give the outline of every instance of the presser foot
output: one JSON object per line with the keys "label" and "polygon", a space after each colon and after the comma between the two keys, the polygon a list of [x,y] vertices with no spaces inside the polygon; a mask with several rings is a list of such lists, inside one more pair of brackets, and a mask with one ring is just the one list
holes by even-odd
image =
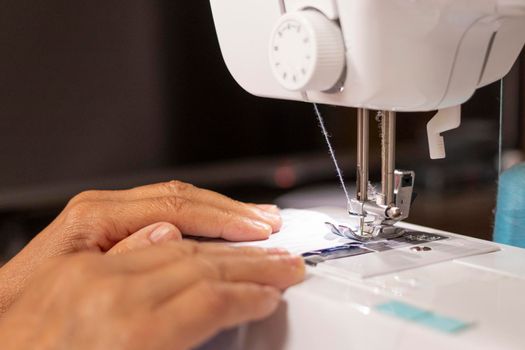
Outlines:
{"label": "presser foot", "polygon": [[362,242],[385,240],[396,238],[401,236],[405,233],[404,229],[395,226],[393,225],[406,217],[400,207],[393,205],[381,205],[372,200],[362,201],[354,199],[349,202],[348,212],[350,216],[358,220],[357,225],[348,226],[340,225],[339,230],[342,236]]}
{"label": "presser foot", "polygon": [[330,228],[331,232],[342,237],[363,242],[386,240],[397,238],[405,234],[406,230],[392,225],[383,223],[381,224],[366,222],[361,217],[362,224],[356,228],[352,228],[344,225],[339,225],[337,226],[326,221],[326,225]]}

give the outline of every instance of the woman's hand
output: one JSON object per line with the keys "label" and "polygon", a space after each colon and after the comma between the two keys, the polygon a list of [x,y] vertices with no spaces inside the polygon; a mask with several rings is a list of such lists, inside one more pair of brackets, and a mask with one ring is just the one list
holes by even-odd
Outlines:
{"label": "woman's hand", "polygon": [[250,248],[232,248],[221,245],[174,242],[116,256],[88,253],[54,259],[43,268],[19,299],[0,321],[0,342],[3,350],[58,349],[94,350],[98,349],[129,350],[150,349],[154,350],[194,348],[221,330],[249,321],[267,317],[277,308],[282,290],[303,280],[304,268],[302,259],[278,250],[266,250]]}
{"label": "woman's hand", "polygon": [[268,238],[271,233],[280,230],[281,222],[278,209],[270,205],[257,205],[242,203],[211,191],[201,189],[185,183],[175,181],[145,186],[123,191],[90,191],[79,194],[70,201],[62,213],[45,229],[39,234],[14,258],[0,270],[0,313],[5,312],[20,293],[34,269],[51,257],[84,251],[118,253],[169,241],[181,239],[182,234],[238,241],[260,240]]}

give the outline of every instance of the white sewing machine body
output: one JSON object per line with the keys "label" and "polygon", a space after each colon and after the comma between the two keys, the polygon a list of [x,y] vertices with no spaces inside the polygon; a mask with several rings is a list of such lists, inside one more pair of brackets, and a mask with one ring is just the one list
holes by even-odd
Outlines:
{"label": "white sewing machine body", "polygon": [[[452,240],[465,240],[484,250],[493,252],[484,253],[466,252],[470,256],[432,263],[428,265],[396,272],[380,273],[370,277],[362,277],[344,268],[320,265],[309,267],[307,281],[287,291],[284,296],[284,302],[278,312],[269,319],[221,334],[202,349],[227,350],[304,350],[400,349],[455,350],[523,349],[525,345],[525,256],[525,250],[496,244],[408,224],[400,224],[410,229],[448,236]],[[359,270],[359,265],[369,265],[371,260],[382,261],[386,266],[406,257],[408,251],[403,249],[349,257],[332,261],[340,265],[349,263]],[[382,312],[378,307],[392,303],[402,303],[403,307],[392,314]],[[415,313],[423,311],[432,313],[432,319],[419,319]],[[344,210],[330,210],[337,215],[346,215]],[[425,252],[420,252],[421,259],[426,260]],[[465,328],[458,327],[457,321],[465,324]],[[429,244],[435,247],[440,242]]]}
{"label": "white sewing machine body", "polygon": [[[476,89],[500,79],[508,73],[525,43],[525,1],[519,0],[278,0],[210,0],[219,41],[225,62],[236,81],[247,91],[258,96],[380,110],[405,111],[428,111],[460,105],[469,99]],[[296,91],[284,88],[276,79],[272,70],[271,49],[276,26],[283,15],[313,8],[340,26],[344,44],[344,59],[341,86],[335,86],[338,91],[324,92],[316,89]],[[300,18],[295,20],[303,27],[303,35],[313,41],[325,40],[323,28],[327,23],[314,24],[314,29]],[[304,67],[315,72],[317,62]]]}
{"label": "white sewing machine body", "polygon": [[[525,349],[525,250],[490,243],[402,223],[409,214],[414,180],[414,172],[395,170],[395,138],[396,112],[441,110],[427,126],[431,158],[444,158],[445,149],[441,133],[460,126],[461,103],[466,102],[478,88],[503,78],[512,67],[525,43],[525,0],[210,0],[219,41],[225,62],[236,81],[247,91],[257,96],[359,108],[357,116],[357,198],[349,200],[349,213],[361,223],[348,231],[347,238],[372,241],[400,234],[406,229],[445,235],[449,239],[426,243],[416,252],[410,246],[324,261],[310,268],[306,282],[287,291],[282,308],[274,317],[222,335],[205,348],[216,349],[285,350],[350,349]],[[381,192],[370,192],[368,175],[370,109],[380,111],[382,162]],[[329,214],[350,217],[345,210]]]}

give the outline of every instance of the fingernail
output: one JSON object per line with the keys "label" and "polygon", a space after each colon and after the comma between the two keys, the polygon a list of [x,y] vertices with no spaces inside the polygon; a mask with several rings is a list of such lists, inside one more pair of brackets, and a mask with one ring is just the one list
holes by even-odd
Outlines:
{"label": "fingernail", "polygon": [[263,230],[269,234],[273,233],[272,232],[272,227],[268,224],[258,221],[253,221],[253,220],[249,222],[252,226],[258,230]]}
{"label": "fingernail", "polygon": [[262,205],[257,205],[257,207],[265,211],[270,212],[277,214],[281,211],[280,210],[279,207],[275,205],[265,204],[260,204]]}
{"label": "fingernail", "polygon": [[288,250],[280,248],[270,248],[266,249],[266,252],[271,255],[290,255],[290,253]]}
{"label": "fingernail", "polygon": [[169,225],[162,225],[158,227],[150,234],[150,239],[153,243],[157,243],[165,241],[169,238],[170,234],[173,233],[173,227]]}

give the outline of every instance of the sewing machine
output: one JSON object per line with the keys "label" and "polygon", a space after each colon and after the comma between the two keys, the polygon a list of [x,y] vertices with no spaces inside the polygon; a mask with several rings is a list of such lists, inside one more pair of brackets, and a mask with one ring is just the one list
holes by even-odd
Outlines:
{"label": "sewing machine", "polygon": [[[409,217],[415,173],[395,169],[395,144],[396,112],[438,111],[427,127],[430,155],[433,159],[445,157],[444,132],[461,126],[461,106],[478,88],[503,78],[509,71],[525,44],[525,0],[210,0],[218,37],[225,62],[234,78],[245,90],[257,96],[358,108],[357,192],[346,209],[325,211],[338,233],[361,244],[357,249],[365,249],[371,243],[416,239],[386,251],[370,249],[370,254],[353,254],[351,249],[331,255],[323,250],[304,256],[311,265],[307,282],[285,293],[286,305],[270,320],[246,326],[216,340],[212,348],[281,349],[387,349],[391,348],[462,349],[521,349],[525,347],[525,327],[522,320],[525,315],[525,251],[400,222]],[[376,191],[369,186],[369,122],[371,110],[380,112],[382,166],[381,189]]]}

